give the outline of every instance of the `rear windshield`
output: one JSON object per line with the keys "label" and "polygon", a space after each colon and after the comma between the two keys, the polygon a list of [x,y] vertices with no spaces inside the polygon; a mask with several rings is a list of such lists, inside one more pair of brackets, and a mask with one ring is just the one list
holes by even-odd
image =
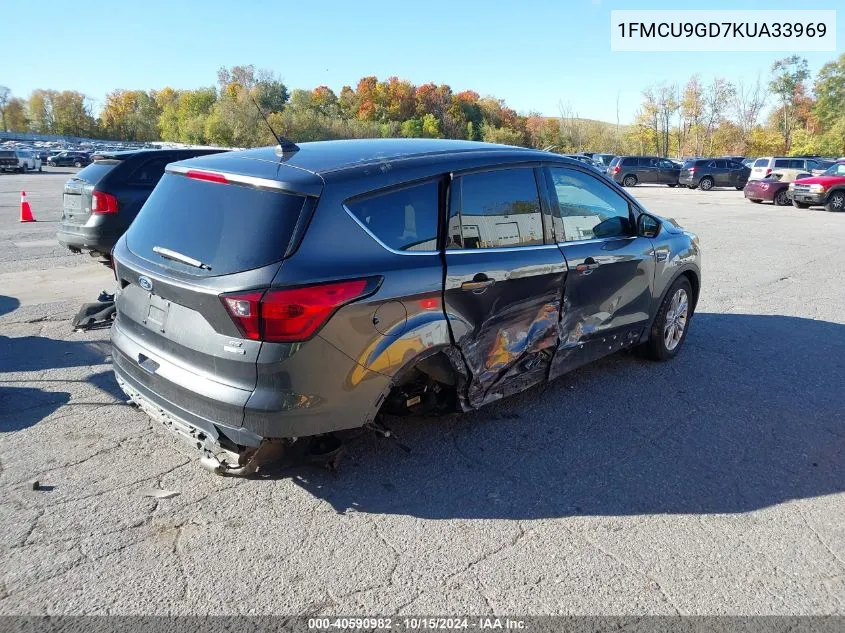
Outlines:
{"label": "rear windshield", "polygon": [[687,160],[683,162],[682,168],[686,169],[691,168],[697,165],[699,161],[693,159],[691,160]]}
{"label": "rear windshield", "polygon": [[609,166],[615,166],[621,161],[621,157],[617,157],[614,157],[610,162]]}
{"label": "rear windshield", "polygon": [[[282,259],[289,244],[304,203],[305,197],[250,187],[201,181],[174,174],[164,174],[127,232],[127,246],[137,255],[163,266],[199,276],[214,276],[236,273],[272,264]],[[212,270],[202,269],[164,258],[153,251],[154,247],[165,248],[201,262]]]}
{"label": "rear windshield", "polygon": [[764,167],[768,166],[769,162],[769,158],[758,158],[754,163],[754,167]]}
{"label": "rear windshield", "polygon": [[91,184],[96,184],[107,174],[115,168],[122,161],[114,160],[99,160],[89,165],[76,174],[76,179],[84,180]]}

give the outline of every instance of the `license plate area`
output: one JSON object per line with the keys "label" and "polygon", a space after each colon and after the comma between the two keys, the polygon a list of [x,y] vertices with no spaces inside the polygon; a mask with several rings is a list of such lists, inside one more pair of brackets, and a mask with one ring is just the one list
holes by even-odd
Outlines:
{"label": "license plate area", "polygon": [[171,302],[163,299],[153,294],[149,294],[149,300],[146,312],[146,317],[143,322],[150,328],[161,333],[165,333],[166,324]]}

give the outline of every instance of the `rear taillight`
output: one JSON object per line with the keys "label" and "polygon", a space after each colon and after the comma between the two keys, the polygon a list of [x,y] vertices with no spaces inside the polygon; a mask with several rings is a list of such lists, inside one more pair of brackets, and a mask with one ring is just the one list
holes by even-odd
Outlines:
{"label": "rear taillight", "polygon": [[772,169],[771,168],[767,168],[765,173],[767,174],[765,175],[769,175],[772,171]]}
{"label": "rear taillight", "polygon": [[694,174],[697,170],[696,166],[691,168],[688,168],[689,173]]}
{"label": "rear taillight", "polygon": [[290,289],[276,289],[221,295],[221,300],[244,338],[273,342],[294,342],[308,340],[323,326],[338,308],[368,294],[375,286],[371,279],[358,279]]}
{"label": "rear taillight", "polygon": [[118,203],[117,199],[114,195],[94,190],[92,194],[91,212],[95,214],[114,214],[118,213]]}
{"label": "rear taillight", "polygon": [[613,172],[614,174],[619,173],[620,169],[620,168],[618,165],[613,168]]}

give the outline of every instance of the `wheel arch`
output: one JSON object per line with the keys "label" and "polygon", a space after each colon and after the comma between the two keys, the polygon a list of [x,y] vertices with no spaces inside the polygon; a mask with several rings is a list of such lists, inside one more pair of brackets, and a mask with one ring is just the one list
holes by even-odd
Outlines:
{"label": "wheel arch", "polygon": [[648,326],[643,333],[640,342],[646,341],[657,317],[660,308],[668,293],[673,286],[681,277],[685,277],[690,284],[692,292],[692,308],[693,314],[696,309],[700,294],[700,273],[695,267],[688,265],[677,272],[666,285],[662,291],[659,298],[653,305],[653,314],[649,319]]}

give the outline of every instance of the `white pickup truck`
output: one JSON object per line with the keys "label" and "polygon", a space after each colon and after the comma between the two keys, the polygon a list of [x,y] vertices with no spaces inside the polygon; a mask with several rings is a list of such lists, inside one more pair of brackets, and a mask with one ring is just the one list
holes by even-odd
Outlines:
{"label": "white pickup truck", "polygon": [[0,171],[25,173],[28,171],[42,171],[42,163],[37,153],[27,150],[0,150]]}
{"label": "white pickup truck", "polygon": [[42,171],[42,161],[36,152],[28,150],[15,150],[16,157],[18,158],[18,171],[24,173],[27,171]]}

